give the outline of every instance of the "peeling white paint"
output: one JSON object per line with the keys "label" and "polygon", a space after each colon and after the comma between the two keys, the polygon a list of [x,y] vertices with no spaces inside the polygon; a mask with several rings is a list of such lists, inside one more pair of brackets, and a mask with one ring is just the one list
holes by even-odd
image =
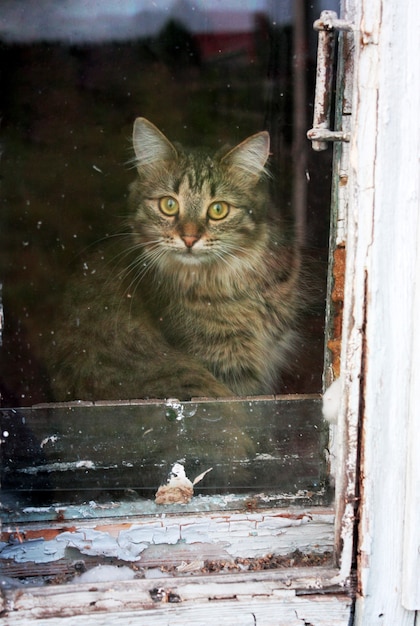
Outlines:
{"label": "peeling white paint", "polygon": [[294,517],[288,513],[283,516],[277,512],[268,512],[256,514],[227,514],[220,516],[213,514],[206,517],[183,516],[154,519],[115,531],[113,524],[109,524],[109,532],[103,529],[85,528],[62,532],[56,538],[49,540],[40,539],[11,544],[2,544],[0,559],[12,559],[16,562],[48,563],[64,558],[66,549],[71,547],[79,550],[82,555],[113,557],[129,562],[140,561],[142,552],[152,546],[168,546],[177,544],[194,545],[213,545],[225,549],[226,553],[234,557],[261,557],[269,553],[276,554],[287,554],[296,549],[304,551],[317,551],[321,553],[332,549],[334,516],[327,511],[321,512],[309,511]]}
{"label": "peeling white paint", "polygon": [[17,469],[15,471],[25,474],[29,474],[33,475],[44,472],[61,472],[72,471],[82,469],[95,470],[96,466],[94,462],[89,460],[79,460],[81,461],[67,462],[60,462],[52,463]]}

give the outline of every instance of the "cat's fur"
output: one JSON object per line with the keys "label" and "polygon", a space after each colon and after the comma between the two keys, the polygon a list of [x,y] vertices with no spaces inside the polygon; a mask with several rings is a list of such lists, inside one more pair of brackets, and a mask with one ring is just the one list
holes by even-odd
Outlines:
{"label": "cat's fur", "polygon": [[139,117],[135,122],[133,140],[138,177],[130,187],[128,233],[122,237],[119,251],[112,246],[87,262],[81,279],[76,281],[68,294],[61,325],[55,332],[49,357],[53,370],[51,381],[56,399],[110,399],[218,396],[261,394],[277,391],[279,374],[289,361],[294,345],[296,316],[300,307],[299,276],[299,254],[279,223],[277,227],[266,218],[270,207],[265,166],[269,155],[269,134],[264,132],[253,135],[231,150],[215,156],[202,152],[189,152],[172,143],[149,121]]}

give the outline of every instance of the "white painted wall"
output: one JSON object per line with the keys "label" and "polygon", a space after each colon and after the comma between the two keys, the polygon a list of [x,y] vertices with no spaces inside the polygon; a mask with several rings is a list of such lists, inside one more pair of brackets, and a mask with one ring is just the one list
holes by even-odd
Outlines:
{"label": "white painted wall", "polygon": [[[420,183],[420,126],[418,118],[420,110],[420,7],[417,0],[349,0],[346,4],[354,14],[357,47],[353,107],[352,141],[350,148],[350,210],[348,218],[348,265],[342,361],[346,384],[347,419],[354,422],[361,396],[362,440],[361,490],[359,538],[359,581],[361,592],[356,608],[356,626],[414,626],[416,609],[420,610],[419,580],[420,514],[419,496],[420,360],[420,225],[419,213]],[[363,377],[360,384],[358,374],[361,365]]]}

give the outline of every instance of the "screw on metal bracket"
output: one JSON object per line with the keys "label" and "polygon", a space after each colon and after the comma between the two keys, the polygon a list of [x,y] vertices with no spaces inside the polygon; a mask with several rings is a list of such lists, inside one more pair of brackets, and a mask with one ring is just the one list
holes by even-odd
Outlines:
{"label": "screw on metal bracket", "polygon": [[314,29],[318,31],[318,41],[317,64],[314,109],[313,128],[307,132],[308,139],[312,141],[312,146],[315,151],[327,150],[328,142],[335,141],[350,142],[350,133],[330,130],[332,90],[335,54],[335,31],[342,31],[353,32],[354,28],[352,23],[339,19],[334,11],[322,11],[320,18],[314,22]]}

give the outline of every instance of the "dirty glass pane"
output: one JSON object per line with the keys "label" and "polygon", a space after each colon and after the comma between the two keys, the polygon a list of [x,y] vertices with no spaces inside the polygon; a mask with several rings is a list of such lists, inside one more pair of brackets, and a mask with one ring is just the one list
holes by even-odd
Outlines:
{"label": "dirty glass pane", "polygon": [[[146,403],[134,405],[55,407],[1,411],[1,429],[3,436],[1,475],[4,513],[23,506],[25,520],[30,520],[31,504],[52,505],[53,516],[56,502],[78,504],[93,501],[97,503],[124,501],[132,505],[132,512],[147,514],[175,511],[270,507],[281,504],[308,505],[325,504],[330,498],[324,462],[327,432],[322,422],[319,399],[295,396],[288,399],[220,402],[184,402]],[[166,481],[176,463],[181,464],[190,482],[204,474],[195,485],[177,480],[170,487]],[[114,515],[121,515],[121,511],[113,509]]]}
{"label": "dirty glass pane", "polygon": [[[331,151],[313,154],[304,133],[311,127],[316,46],[311,24],[323,6],[290,0],[209,1],[168,0],[88,3],[75,0],[59,3],[9,0],[0,5],[2,187],[0,221],[0,269],[5,317],[0,363],[2,406],[16,409],[3,412],[3,489],[21,498],[59,499],[82,502],[90,492],[100,499],[105,494],[133,492],[152,501],[158,484],[177,460],[186,458],[186,471],[191,479],[213,466],[197,487],[202,493],[256,494],[260,490],[316,494],[324,489],[324,448],[319,403],[312,399],[311,410],[292,409],[277,401],[198,404],[186,421],[168,422],[164,403],[110,408],[105,406],[30,409],[31,405],[56,401],[45,354],[54,337],[55,321],[70,280],[78,290],[78,277],[89,273],[90,255],[114,238],[127,216],[128,186],[136,176],[131,141],[134,120],[140,116],[152,122],[165,136],[186,146],[225,150],[264,130],[270,133],[271,218],[280,215],[303,247],[305,286],[310,296],[299,323],[297,348],[273,394],[319,394],[322,386],[326,268],[329,222]],[[102,473],[72,467],[80,461],[92,461]],[[247,445],[234,454],[237,432],[246,434]],[[75,396],[66,400],[115,400],[120,398]],[[108,459],[114,437],[122,454]],[[54,471],[54,463],[67,465],[68,472]],[[97,318],[93,315],[92,338],[95,342]],[[93,282],[92,301],[99,295]],[[209,450],[203,450],[203,442],[211,442]],[[172,205],[159,206],[168,213]],[[92,348],[86,343],[87,360]],[[246,463],[253,458],[251,473]],[[49,467],[45,473],[38,464]]]}

